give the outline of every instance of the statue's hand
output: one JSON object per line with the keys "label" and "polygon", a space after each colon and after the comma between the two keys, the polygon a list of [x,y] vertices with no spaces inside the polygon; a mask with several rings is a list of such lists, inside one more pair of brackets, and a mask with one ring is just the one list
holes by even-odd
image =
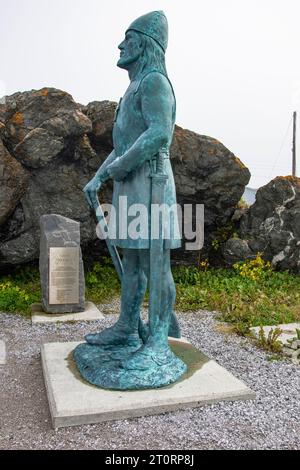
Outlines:
{"label": "statue's hand", "polygon": [[94,177],[93,179],[89,181],[85,187],[83,189],[84,194],[85,192],[85,196],[90,206],[90,207],[95,209],[98,205],[97,194],[101,186],[101,180],[98,178]]}
{"label": "statue's hand", "polygon": [[109,176],[113,179],[117,181],[120,181],[127,177],[128,172],[122,168],[119,162],[120,159],[118,157],[116,160],[107,167],[107,172]]}

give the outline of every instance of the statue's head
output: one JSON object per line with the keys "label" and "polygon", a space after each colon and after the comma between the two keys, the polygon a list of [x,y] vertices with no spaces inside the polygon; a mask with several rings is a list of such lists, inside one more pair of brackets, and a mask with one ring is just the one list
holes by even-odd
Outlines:
{"label": "statue's head", "polygon": [[133,22],[126,31],[125,38],[119,46],[120,51],[120,58],[117,65],[120,67],[128,70],[132,64],[138,60],[142,62],[144,67],[150,66],[161,71],[166,74],[165,63],[165,52],[168,42],[168,25],[166,17],[162,11],[154,11],[140,17]]}

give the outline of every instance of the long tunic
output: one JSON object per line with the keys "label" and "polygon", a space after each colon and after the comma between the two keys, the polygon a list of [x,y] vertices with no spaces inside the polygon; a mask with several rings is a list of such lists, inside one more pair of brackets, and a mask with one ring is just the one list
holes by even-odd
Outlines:
{"label": "long tunic", "polygon": [[[151,233],[151,179],[150,175],[159,148],[156,148],[156,153],[152,155],[142,153],[138,156],[134,155],[134,162],[130,154],[130,149],[140,137],[141,149],[145,141],[145,147],[147,136],[146,132],[149,127],[149,119],[155,122],[156,116],[146,116],[147,100],[153,99],[153,95],[162,91],[140,86],[149,74],[156,74],[160,72],[152,71],[143,75],[137,80],[131,82],[125,94],[119,103],[116,113],[113,131],[113,143],[116,157],[121,157],[125,155],[123,165],[129,165],[129,171],[125,179],[118,181],[114,180],[113,205],[116,211],[116,220],[110,219],[110,234],[111,243],[122,248],[149,249]],[[164,133],[168,131],[167,140],[163,146],[165,151],[164,170],[168,177],[165,189],[165,203],[167,207],[172,207],[171,215],[164,218],[164,249],[171,249],[180,247],[181,243],[176,206],[176,193],[174,179],[170,160],[168,156],[173,134],[175,122],[176,104],[173,90],[168,78],[160,73],[159,80],[164,82],[163,96],[156,96],[157,102],[161,103],[161,111],[165,113],[165,109],[172,110],[166,118]],[[127,232],[135,219],[139,234],[138,238],[133,239]],[[143,204],[145,209],[142,214],[135,211],[135,204]],[[140,219],[141,215],[145,215],[145,210],[147,218]],[[137,216],[142,223],[138,224]],[[172,107],[168,106],[172,99]],[[160,126],[164,128],[164,121]],[[144,224],[148,225],[147,230]],[[160,109],[156,109],[159,114]]]}

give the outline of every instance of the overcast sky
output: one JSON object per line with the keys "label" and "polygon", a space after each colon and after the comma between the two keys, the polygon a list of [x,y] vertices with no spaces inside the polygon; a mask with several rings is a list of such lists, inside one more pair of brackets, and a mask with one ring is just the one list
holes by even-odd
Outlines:
{"label": "overcast sky", "polygon": [[[294,110],[300,110],[300,0],[148,0],[0,0],[0,46],[1,50],[0,95],[45,87],[56,87],[71,93],[76,101],[84,104],[96,100],[118,100],[128,85],[128,74],[115,66],[119,56],[117,46],[122,40],[125,30],[133,19],[151,10],[164,9],[169,21],[169,45],[167,53],[167,68],[177,96],[177,123],[181,126],[218,139],[240,158],[250,169],[252,176],[249,186],[258,187],[267,183],[273,176],[291,174],[291,157],[292,125],[286,132]],[[300,175],[300,140],[299,153],[298,175]]]}

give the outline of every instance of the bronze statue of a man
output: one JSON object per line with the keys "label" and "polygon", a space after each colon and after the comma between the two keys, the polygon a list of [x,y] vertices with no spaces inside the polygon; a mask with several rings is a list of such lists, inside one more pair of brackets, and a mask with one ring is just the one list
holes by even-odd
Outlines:
{"label": "bronze statue of a man", "polygon": [[[123,218],[130,223],[127,209],[136,204],[143,204],[147,209],[149,217],[145,223],[150,224],[140,237],[121,236],[118,222],[115,237],[108,240],[110,244],[122,248],[123,256],[122,261],[123,267],[120,317],[113,326],[99,333],[86,335],[87,344],[80,345],[74,352],[74,357],[81,374],[92,383],[105,388],[128,389],[154,388],[174,382],[186,371],[186,366],[171,350],[168,344],[168,334],[179,337],[179,329],[173,310],[176,292],[170,265],[170,250],[181,245],[176,212],[172,212],[173,217],[162,220],[159,240],[154,241],[151,228],[152,205],[162,203],[170,207],[176,205],[176,192],[169,154],[175,123],[176,103],[173,89],[167,74],[165,63],[165,52],[168,40],[168,23],[163,11],[154,11],[140,17],[128,27],[124,41],[119,45],[120,55],[118,66],[128,71],[130,83],[117,108],[113,130],[113,150],[84,190],[91,205],[100,186],[110,178],[114,179],[113,205],[117,213],[117,221]],[[144,325],[140,317],[140,309],[149,280],[150,297],[149,318],[148,325]],[[120,202],[125,196],[127,203],[125,209]]]}

